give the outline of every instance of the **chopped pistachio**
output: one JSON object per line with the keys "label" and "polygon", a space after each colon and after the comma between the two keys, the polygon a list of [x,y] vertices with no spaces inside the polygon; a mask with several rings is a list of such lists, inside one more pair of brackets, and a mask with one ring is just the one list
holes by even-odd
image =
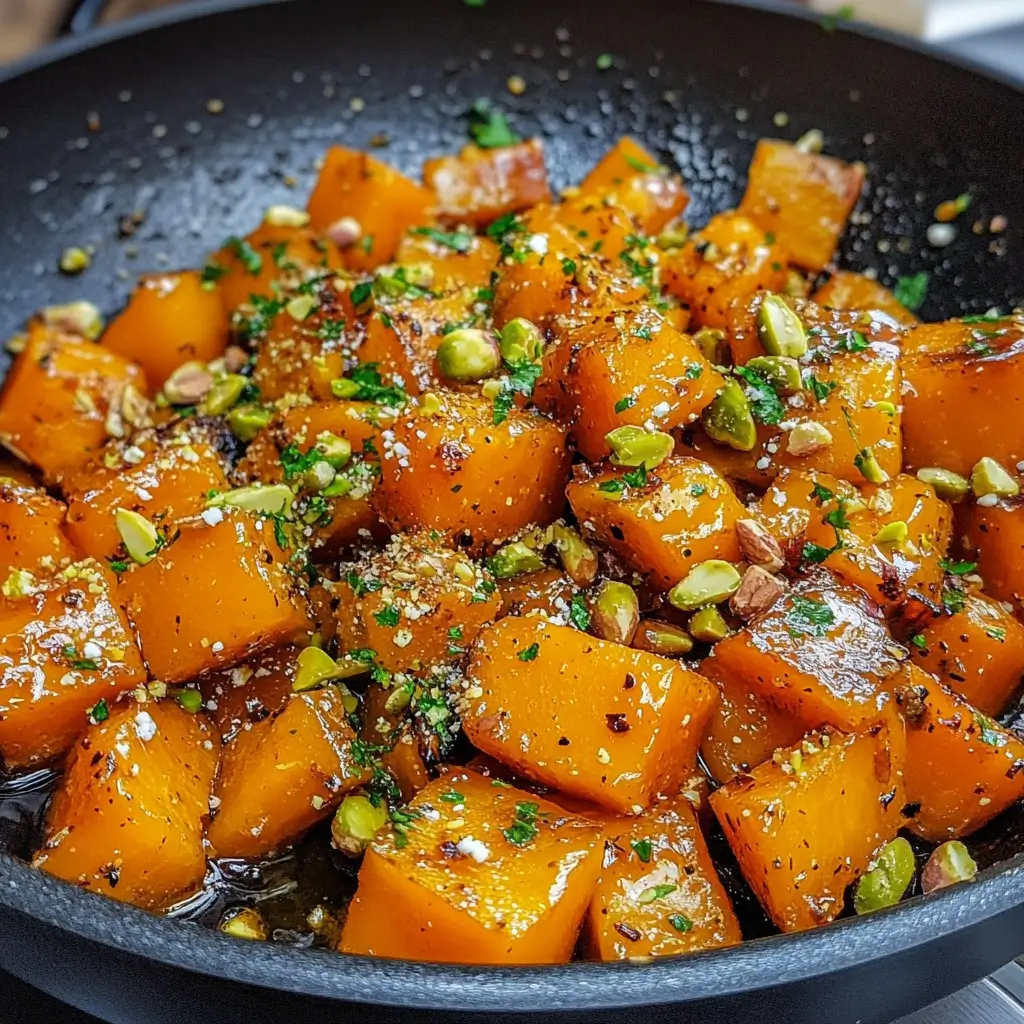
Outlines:
{"label": "chopped pistachio", "polygon": [[961,882],[973,880],[977,873],[977,866],[964,844],[956,839],[943,843],[932,852],[921,874],[922,891],[926,894]]}
{"label": "chopped pistachio", "polygon": [[41,311],[41,317],[46,325],[84,337],[89,340],[96,340],[101,335],[104,325],[104,320],[97,306],[90,301],[80,300],[66,304],[44,307]]}
{"label": "chopped pistachio", "polygon": [[710,605],[696,611],[689,622],[689,633],[696,639],[706,643],[715,643],[729,636],[729,628],[724,618],[715,606]]}
{"label": "chopped pistachio", "polygon": [[805,329],[799,318],[782,297],[769,292],[763,300],[757,315],[757,326],[758,336],[766,353],[771,356],[784,356],[798,359],[808,352],[808,341]]}
{"label": "chopped pistachio", "polygon": [[355,857],[361,855],[388,821],[388,811],[382,800],[376,805],[368,798],[361,794],[349,794],[344,799],[335,814],[331,828],[333,845],[344,854]]}
{"label": "chopped pistachio", "polygon": [[274,515],[285,513],[291,509],[294,499],[293,491],[285,483],[271,485],[251,485],[219,493],[206,502],[206,507],[214,507],[227,506]]}
{"label": "chopped pistachio", "polygon": [[873,912],[894,905],[900,901],[913,879],[916,867],[913,849],[905,838],[897,837],[882,848],[870,870],[859,879],[854,889],[853,900],[855,912],[859,915]]}
{"label": "chopped pistachio", "polygon": [[452,331],[444,336],[437,350],[436,357],[441,374],[449,380],[468,382],[475,382],[493,376],[501,366],[501,355],[496,334],[490,330],[471,328],[463,328]]}
{"label": "chopped pistachio", "polygon": [[794,144],[794,148],[803,153],[810,154],[819,154],[823,151],[825,142],[823,133],[818,128],[812,128],[803,134]]}
{"label": "chopped pistachio", "polygon": [[310,491],[322,492],[331,486],[337,475],[335,468],[326,460],[318,460],[309,467],[302,476],[302,483],[304,488]]}
{"label": "chopped pistachio", "polygon": [[505,545],[496,552],[488,561],[488,567],[494,577],[501,578],[510,578],[544,568],[545,564],[540,555],[521,541],[516,541]]}
{"label": "chopped pistachio", "polygon": [[146,565],[155,556],[159,543],[159,536],[155,527],[151,522],[139,513],[134,511],[118,508],[115,512],[115,525],[128,555],[139,565]]}
{"label": "chopped pistachio", "polygon": [[685,221],[675,220],[667,225],[657,237],[656,243],[660,249],[677,249],[684,245],[690,236],[689,228]]}
{"label": "chopped pistachio", "polygon": [[206,415],[217,415],[224,414],[237,403],[248,382],[244,376],[237,374],[226,374],[220,378],[216,379],[200,405],[200,412]]}
{"label": "chopped pistachio", "polygon": [[886,415],[890,417],[894,417],[897,411],[897,407],[894,403],[887,401],[879,401],[874,403],[874,408]]}
{"label": "chopped pistachio", "polygon": [[900,545],[906,542],[909,534],[907,523],[903,521],[893,521],[882,527],[873,538],[873,545]]}
{"label": "chopped pistachio", "polygon": [[970,485],[975,497],[980,498],[989,495],[994,495],[999,498],[1017,496],[1020,491],[1018,483],[998,462],[991,458],[985,456],[972,469],[970,480]]}
{"label": "chopped pistachio", "polygon": [[264,220],[265,224],[276,227],[290,227],[301,228],[307,226],[310,221],[310,216],[306,211],[286,205],[272,205],[265,211]]}
{"label": "chopped pistachio", "polygon": [[504,385],[500,379],[490,379],[483,382],[480,389],[481,395],[489,401],[493,401],[504,389]]}
{"label": "chopped pistachio", "polygon": [[285,307],[286,312],[295,320],[299,322],[304,321],[313,311],[317,305],[316,299],[312,296],[307,294],[303,294],[295,297],[288,302]]}
{"label": "chopped pistachio", "polygon": [[267,426],[272,418],[272,411],[254,404],[246,404],[241,406],[236,406],[229,411],[226,418],[228,426],[234,435],[243,442],[251,441],[263,428]]}
{"label": "chopped pistachio", "polygon": [[600,638],[613,642],[626,645],[630,644],[639,622],[639,602],[635,591],[627,584],[615,581],[605,580],[600,585],[591,602],[591,628]]}
{"label": "chopped pistachio", "polygon": [[739,588],[742,577],[735,567],[730,563],[722,560],[711,559],[694,566],[683,580],[674,586],[668,595],[668,600],[674,607],[687,611],[695,610],[705,605],[716,604],[725,601]]}
{"label": "chopped pistachio", "polygon": [[672,454],[676,443],[670,434],[659,431],[648,431],[641,427],[627,425],[616,428],[606,434],[605,439],[611,449],[610,461],[613,465],[627,467],[638,467],[642,465],[651,470],[659,465]]}
{"label": "chopped pistachio", "polygon": [[269,935],[268,928],[259,911],[251,907],[245,907],[230,912],[223,918],[218,926],[218,930],[235,938],[253,941],[266,941]]}
{"label": "chopped pistachio", "polygon": [[567,574],[578,586],[590,586],[596,577],[598,566],[598,559],[596,551],[586,543],[577,531],[559,523],[552,526],[552,538],[561,563]]}
{"label": "chopped pistachio", "polygon": [[199,403],[211,389],[214,381],[213,375],[205,365],[197,361],[190,361],[175,369],[163,385],[162,393],[172,405],[193,405]]}
{"label": "chopped pistachio", "polygon": [[60,258],[59,265],[61,271],[68,275],[81,273],[91,265],[91,258],[88,252],[80,247],[69,247],[64,250]]}
{"label": "chopped pistachio", "polygon": [[727,347],[725,331],[715,328],[701,328],[694,333],[693,340],[705,358],[714,365],[723,365],[727,360]]}
{"label": "chopped pistachio", "polygon": [[353,399],[361,390],[361,385],[357,382],[348,378],[339,378],[331,381],[331,390],[334,397],[340,399]]}
{"label": "chopped pistachio", "polygon": [[757,431],[747,398],[741,386],[734,380],[728,379],[719,393],[704,414],[704,428],[710,438],[740,451],[752,451],[757,441]]}
{"label": "chopped pistachio", "polygon": [[786,356],[763,356],[750,359],[745,365],[760,374],[776,389],[783,392],[795,393],[803,390],[803,383],[800,366],[796,359]]}
{"label": "chopped pistachio", "polygon": [[36,579],[30,571],[22,569],[14,569],[9,575],[0,588],[4,597],[8,599],[20,599],[33,595],[37,590]]}
{"label": "chopped pistachio", "polygon": [[971,488],[970,482],[965,478],[949,470],[939,467],[926,467],[917,471],[916,477],[920,481],[932,486],[938,496],[944,500],[956,503],[962,501],[967,495]]}
{"label": "chopped pistachio", "polygon": [[500,354],[506,363],[535,362],[541,358],[545,349],[544,336],[538,327],[531,321],[524,318],[514,318],[500,331]]}
{"label": "chopped pistachio", "polygon": [[347,464],[351,457],[352,448],[348,439],[336,434],[326,431],[318,435],[315,446],[316,450],[330,466],[336,469],[341,469]]}
{"label": "chopped pistachio", "polygon": [[831,433],[824,425],[814,421],[804,421],[797,424],[789,431],[786,448],[787,453],[797,457],[809,456],[831,446],[833,442],[833,437]]}
{"label": "chopped pistachio", "polygon": [[336,661],[320,648],[309,646],[300,651],[296,661],[296,670],[292,685],[293,692],[304,692],[316,689],[328,682],[362,675],[369,671],[370,666],[363,662],[347,659],[340,662]]}
{"label": "chopped pistachio", "polygon": [[674,657],[685,655],[693,649],[693,641],[687,631],[671,623],[653,619],[641,621],[633,634],[631,646],[663,656]]}
{"label": "chopped pistachio", "polygon": [[888,474],[878,462],[872,446],[867,446],[860,450],[854,459],[854,465],[868,482],[874,484],[884,484],[890,479]]}

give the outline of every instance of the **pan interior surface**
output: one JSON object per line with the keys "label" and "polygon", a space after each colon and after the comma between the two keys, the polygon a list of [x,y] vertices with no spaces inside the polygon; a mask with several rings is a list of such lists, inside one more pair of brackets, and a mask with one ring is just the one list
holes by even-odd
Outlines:
{"label": "pan interior surface", "polygon": [[[466,139],[466,109],[483,97],[506,110],[515,132],[543,137],[556,188],[576,181],[621,134],[634,135],[683,176],[692,196],[686,217],[695,227],[739,200],[755,142],[766,135],[794,139],[813,127],[824,132],[827,151],[868,166],[868,187],[842,244],[841,266],[876,272],[884,284],[925,269],[932,279],[922,316],[928,320],[1024,305],[1024,104],[1015,88],[885,41],[759,10],[690,0],[651,3],[627,14],[607,0],[560,10],[538,0],[471,8],[456,0],[395,0],[387,9],[309,0],[285,3],[199,5],[209,16],[153,19],[141,34],[111,33],[110,41],[0,82],[0,215],[6,243],[0,256],[0,336],[21,330],[27,311],[84,297],[113,314],[141,272],[199,264],[228,234],[248,232],[270,204],[303,205],[325,147],[335,142],[367,149],[415,176],[425,157],[458,149]],[[648,965],[578,965],[546,970],[478,970],[368,961],[280,948],[252,948],[88,896],[0,857],[0,903],[153,959],[250,982],[371,1003],[522,1009],[650,1004],[771,985],[877,959],[946,931],[983,922],[1020,901],[1019,821],[999,821],[981,838],[991,868],[978,884],[879,917],[712,954]],[[925,236],[938,203],[964,193],[973,198],[950,246],[933,247]],[[94,249],[91,268],[75,279],[57,272],[59,256],[68,245]],[[519,96],[506,88],[511,74],[527,83]]]}

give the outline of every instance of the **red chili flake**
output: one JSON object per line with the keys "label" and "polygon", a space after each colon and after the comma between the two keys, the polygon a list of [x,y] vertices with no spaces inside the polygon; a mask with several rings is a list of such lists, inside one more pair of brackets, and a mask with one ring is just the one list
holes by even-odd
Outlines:
{"label": "red chili flake", "polygon": [[620,923],[615,923],[614,927],[617,932],[630,942],[639,942],[643,935],[638,931],[627,925]]}
{"label": "red chili flake", "polygon": [[605,714],[607,727],[614,733],[624,733],[628,731],[630,727],[627,721],[625,713]]}

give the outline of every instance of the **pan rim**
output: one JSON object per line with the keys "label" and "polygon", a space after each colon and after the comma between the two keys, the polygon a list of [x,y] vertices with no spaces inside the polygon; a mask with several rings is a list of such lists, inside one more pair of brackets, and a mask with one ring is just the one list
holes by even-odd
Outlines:
{"label": "pan rim", "polygon": [[[170,921],[61,882],[9,856],[0,854],[0,905],[90,941],[170,967],[267,988],[356,1003],[427,1010],[493,1011],[498,1009],[571,1011],[687,1003],[712,996],[739,995],[841,973],[845,969],[865,966],[930,943],[947,934],[976,926],[1022,903],[1023,852],[983,872],[975,883],[903,903],[869,919],[856,918],[835,922],[827,931],[771,937],[733,947],[645,963],[583,963],[538,967],[481,967],[396,961],[265,944],[240,944],[217,932]],[[283,3],[287,0],[202,0],[184,7],[159,10],[56,43],[0,71],[0,86],[75,55],[167,26],[229,12]],[[838,29],[930,58],[1018,92],[1024,91],[1024,76],[999,72],[935,46],[862,24],[843,22]],[[716,0],[721,3],[807,22],[820,21],[820,16],[805,10],[781,10],[769,0]],[[928,924],[937,918],[954,925],[939,935]],[[808,943],[816,943],[822,952],[807,956]]]}

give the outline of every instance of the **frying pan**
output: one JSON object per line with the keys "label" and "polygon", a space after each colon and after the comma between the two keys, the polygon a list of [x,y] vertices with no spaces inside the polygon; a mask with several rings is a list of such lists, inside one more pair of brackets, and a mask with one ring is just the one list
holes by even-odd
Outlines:
{"label": "frying pan", "polygon": [[[694,195],[687,215],[695,226],[737,201],[756,138],[821,128],[832,153],[868,163],[871,183],[841,247],[844,266],[876,269],[884,281],[925,268],[933,277],[923,314],[928,320],[1024,302],[1024,107],[1021,85],[864,29],[827,32],[810,16],[782,16],[761,5],[669,0],[627,5],[604,0],[557,5],[545,0],[493,0],[481,9],[456,0],[392,0],[384,6],[311,1],[189,5],[61,44],[0,77],[0,333],[9,335],[35,306],[86,296],[113,312],[141,270],[198,263],[227,234],[249,231],[272,201],[301,204],[315,176],[315,161],[332,141],[360,147],[390,137],[380,156],[415,174],[424,156],[457,148],[466,136],[462,115],[471,101],[486,95],[505,108],[519,133],[543,135],[556,186],[574,182],[621,133],[634,134],[682,172]],[[1001,965],[1024,949],[1024,859],[1020,816],[1011,812],[978,837],[973,849],[987,867],[975,883],[811,933],[754,940],[740,948],[648,963],[481,969],[373,960],[229,939],[212,931],[155,917],[75,889],[0,855],[0,968],[110,1021],[334,1021],[389,1022],[540,1020],[647,1022],[656,1014],[675,1021],[883,1022],[945,995]],[[924,239],[936,203],[965,192],[974,198],[951,246],[932,249]],[[56,274],[58,255],[67,245],[96,246],[92,268],[78,280]],[[139,210],[146,215],[129,237],[119,237],[119,220]],[[504,83],[515,72],[527,81],[526,93],[510,96]],[[997,214],[1009,221],[1002,234],[988,231]],[[612,53],[613,67],[599,71],[596,56]]]}

